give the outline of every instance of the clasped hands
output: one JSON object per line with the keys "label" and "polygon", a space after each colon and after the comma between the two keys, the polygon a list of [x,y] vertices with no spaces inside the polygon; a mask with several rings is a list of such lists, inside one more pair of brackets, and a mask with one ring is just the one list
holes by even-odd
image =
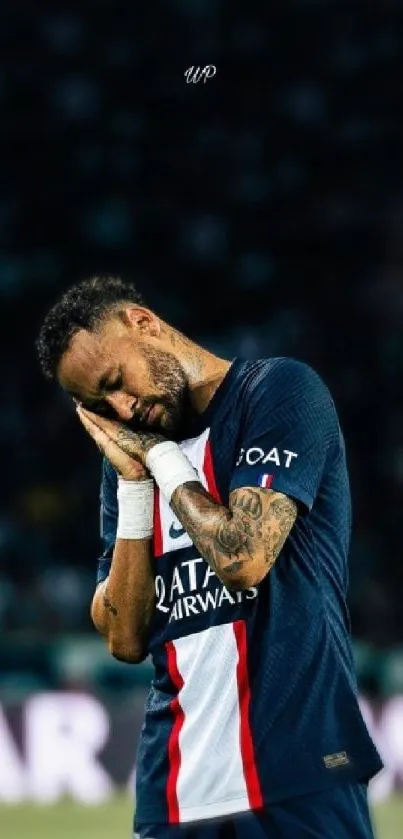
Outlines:
{"label": "clasped hands", "polygon": [[96,414],[76,403],[76,411],[81,422],[100,450],[121,477],[126,480],[141,480],[149,477],[146,465],[146,456],[149,449],[166,438],[154,432],[140,431],[133,431],[121,422],[107,419]]}

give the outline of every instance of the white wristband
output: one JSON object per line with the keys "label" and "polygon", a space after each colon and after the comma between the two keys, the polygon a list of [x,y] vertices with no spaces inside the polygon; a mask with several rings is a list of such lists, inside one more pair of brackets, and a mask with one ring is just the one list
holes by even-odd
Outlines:
{"label": "white wristband", "polygon": [[196,471],[185,454],[184,454],[176,443],[172,441],[165,441],[154,446],[148,451],[146,458],[146,465],[157,483],[164,498],[170,503],[174,491],[180,486],[187,482],[200,482],[198,475]]}
{"label": "white wristband", "polygon": [[129,540],[138,540],[151,538],[153,531],[154,487],[154,481],[150,479],[135,481],[128,481],[119,477],[117,494],[118,502],[118,513],[117,538]]}

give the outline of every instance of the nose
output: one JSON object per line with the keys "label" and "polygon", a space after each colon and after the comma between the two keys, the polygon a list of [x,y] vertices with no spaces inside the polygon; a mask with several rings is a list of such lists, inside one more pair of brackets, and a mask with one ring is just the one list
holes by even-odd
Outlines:
{"label": "nose", "polygon": [[120,391],[120,392],[111,393],[106,395],[105,399],[107,402],[122,421],[129,421],[133,418],[136,400],[133,396]]}

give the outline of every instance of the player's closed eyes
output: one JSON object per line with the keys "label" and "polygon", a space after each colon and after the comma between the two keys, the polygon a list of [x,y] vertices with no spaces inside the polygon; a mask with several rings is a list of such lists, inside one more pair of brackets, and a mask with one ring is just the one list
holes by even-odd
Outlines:
{"label": "player's closed eyes", "polygon": [[113,381],[107,383],[104,388],[106,392],[114,392],[118,390],[122,387],[123,379],[122,375],[120,372]]}

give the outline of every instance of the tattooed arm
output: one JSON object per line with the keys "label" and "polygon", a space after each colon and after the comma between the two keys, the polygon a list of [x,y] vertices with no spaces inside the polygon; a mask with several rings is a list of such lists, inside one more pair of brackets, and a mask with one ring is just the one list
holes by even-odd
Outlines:
{"label": "tattooed arm", "polygon": [[[282,493],[254,487],[242,487],[231,492],[229,509],[217,503],[204,489],[199,482],[187,482],[176,489],[171,499],[171,506],[203,558],[227,587],[234,589],[243,589],[257,584],[264,578],[274,563],[297,517],[297,503]],[[128,455],[144,464],[148,450],[166,438],[152,432],[133,431],[120,423],[114,422],[95,416],[94,420],[116,444]]]}
{"label": "tattooed arm", "polygon": [[215,502],[198,482],[182,484],[173,494],[171,506],[203,558],[227,587],[234,589],[244,589],[257,584],[266,576],[281,550],[297,517],[297,504],[284,494],[265,489],[246,487],[231,492],[229,509]]}
{"label": "tattooed arm", "polygon": [[[295,501],[282,493],[254,487],[244,487],[234,490],[230,496],[229,509],[217,503],[198,482],[188,482],[174,491],[170,505],[202,556],[225,585],[233,589],[243,589],[257,584],[266,576],[281,550],[297,516],[297,505]],[[131,431],[122,426],[117,432],[117,442],[125,452],[133,452],[136,445],[139,457],[143,460],[148,450],[164,439],[158,434],[137,432],[135,445]]]}
{"label": "tattooed arm", "polygon": [[116,543],[109,575],[97,588],[91,605],[91,616],[96,629],[105,637],[110,651],[115,658],[131,663],[140,663],[148,653],[148,632],[154,609],[155,603],[154,571],[151,544],[151,539],[129,540],[118,539]]}
{"label": "tattooed arm", "polygon": [[108,554],[113,544],[113,553],[108,577],[97,587],[91,606],[91,616],[96,629],[104,636],[111,654],[117,659],[132,663],[137,663],[143,660],[148,652],[148,631],[154,610],[155,596],[152,538],[127,539],[117,538],[118,510],[116,472],[127,480],[139,482],[148,475],[139,462],[126,454],[105,433],[103,429],[95,424],[89,413],[80,408],[78,413],[81,422],[113,469],[103,473],[101,518],[103,530],[104,518],[108,521]]}

